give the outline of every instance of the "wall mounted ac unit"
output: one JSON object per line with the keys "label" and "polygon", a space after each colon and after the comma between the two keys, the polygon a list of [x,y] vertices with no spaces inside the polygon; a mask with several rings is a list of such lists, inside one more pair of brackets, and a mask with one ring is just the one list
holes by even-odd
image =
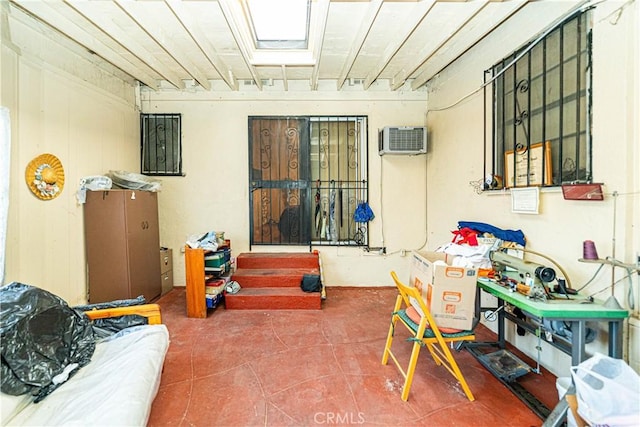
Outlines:
{"label": "wall mounted ac unit", "polygon": [[390,154],[401,155],[408,155],[425,154],[427,151],[427,127],[385,127],[379,131],[379,138],[378,142],[380,155]]}

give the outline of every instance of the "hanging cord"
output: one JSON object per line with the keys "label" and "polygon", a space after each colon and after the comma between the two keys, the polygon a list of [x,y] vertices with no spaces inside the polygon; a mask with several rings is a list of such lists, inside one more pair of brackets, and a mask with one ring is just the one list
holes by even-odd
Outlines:
{"label": "hanging cord", "polygon": [[638,269],[629,268],[625,267],[627,274],[623,277],[614,282],[610,285],[590,295],[589,298],[593,297],[602,293],[611,288],[616,284],[628,278],[629,284],[629,289],[627,295],[627,302],[631,310],[635,309],[634,295],[633,290],[633,283],[631,278]]}
{"label": "hanging cord", "polygon": [[380,203],[380,217],[381,247],[385,248],[384,229],[384,213],[383,206],[384,208],[383,193],[383,179],[384,175],[383,170],[384,161],[383,160],[383,156],[379,156],[380,158],[380,172],[379,189],[380,199],[379,197]]}
{"label": "hanging cord", "polygon": [[606,264],[600,264],[600,265],[590,280],[577,290],[577,292],[579,292],[583,290],[585,288],[595,279],[597,275],[604,266]]}

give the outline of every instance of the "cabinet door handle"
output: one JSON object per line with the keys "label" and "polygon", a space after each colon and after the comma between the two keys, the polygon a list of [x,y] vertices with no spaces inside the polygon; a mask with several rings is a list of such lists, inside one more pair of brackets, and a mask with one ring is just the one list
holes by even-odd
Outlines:
{"label": "cabinet door handle", "polygon": [[141,227],[144,231],[144,229],[148,229],[149,227],[149,225],[147,221],[142,221],[141,223]]}

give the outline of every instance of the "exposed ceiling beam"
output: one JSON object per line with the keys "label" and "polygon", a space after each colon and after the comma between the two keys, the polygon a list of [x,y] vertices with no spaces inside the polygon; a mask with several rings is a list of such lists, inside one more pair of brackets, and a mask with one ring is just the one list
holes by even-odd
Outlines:
{"label": "exposed ceiling beam", "polygon": [[411,89],[416,90],[422,86],[434,76],[436,75],[446,68],[471,49],[506,21],[528,4],[530,0],[519,0],[510,3],[513,7],[506,13],[502,19],[497,20],[488,28],[472,41],[464,44],[459,48],[457,54],[453,53],[449,55],[450,60],[446,64],[435,71],[422,71],[411,83]]}
{"label": "exposed ceiling beam", "polygon": [[[2,44],[7,46],[19,55],[21,54],[21,48],[14,44],[11,38],[9,23],[9,4],[4,1],[0,1],[0,39]],[[21,10],[22,14],[25,12]]]}
{"label": "exposed ceiling beam", "polygon": [[409,77],[432,57],[437,52],[453,38],[457,35],[459,31],[467,26],[492,0],[481,0],[483,1],[471,2],[476,7],[464,20],[449,32],[435,48],[428,47],[420,51],[417,56],[419,59],[415,62],[407,67],[404,68],[392,78],[391,85],[391,90],[396,90],[402,86]]}
{"label": "exposed ceiling beam", "polygon": [[120,8],[126,14],[159,46],[170,56],[191,76],[206,90],[211,90],[211,84],[206,76],[172,40],[172,38],[167,36],[162,28],[150,20],[149,17],[136,10],[136,2],[140,8],[140,3],[132,0],[113,0]]}
{"label": "exposed ceiling beam", "polygon": [[372,0],[369,7],[367,14],[361,23],[359,29],[352,45],[337,82],[337,90],[340,90],[348,76],[363,45],[368,36],[384,1],[385,0]]}
{"label": "exposed ceiling beam", "polygon": [[[95,11],[91,6],[90,2],[80,2],[65,0],[65,4],[68,6],[108,37],[128,52],[146,66],[157,73],[163,78],[179,89],[184,89],[186,84],[174,73],[161,63],[150,53],[145,48],[119,27],[115,25],[105,16]],[[146,85],[148,85],[144,80],[138,79]],[[156,83],[154,89],[158,88]]]}
{"label": "exposed ceiling beam", "polygon": [[216,49],[208,39],[202,30],[184,9],[182,1],[174,0],[165,0],[165,2],[183,27],[203,54],[229,87],[233,90],[238,90],[238,84],[237,80],[230,69],[223,62],[216,53]]}
{"label": "exposed ceiling beam", "polygon": [[329,10],[329,0],[318,0],[313,3],[311,7],[317,7],[317,19],[314,24],[314,35],[315,37],[313,41],[313,57],[315,61],[315,65],[313,67],[310,85],[311,85],[311,90],[317,90],[320,61],[326,26]]}
{"label": "exposed ceiling beam", "polygon": [[425,0],[417,4],[413,7],[404,21],[406,24],[402,26],[407,29],[403,32],[400,32],[398,37],[394,40],[390,42],[381,59],[375,67],[371,71],[366,78],[363,85],[366,91],[382,72],[389,62],[398,52],[428,14],[437,1],[435,0]]}
{"label": "exposed ceiling beam", "polygon": [[251,51],[245,42],[246,37],[243,36],[241,28],[245,28],[239,22],[243,22],[244,18],[242,15],[242,11],[237,9],[240,7],[239,2],[231,0],[218,0],[219,5],[231,32],[241,53],[243,60],[248,68],[251,75],[257,87],[262,91],[262,81],[255,67],[252,63]]}
{"label": "exposed ceiling beam", "polygon": [[110,47],[85,30],[82,23],[73,21],[54,10],[52,6],[62,6],[58,3],[54,3],[24,0],[11,0],[15,5],[59,32],[82,46],[89,51],[94,53],[136,79],[155,90],[158,88],[158,82],[153,77],[125,59]]}

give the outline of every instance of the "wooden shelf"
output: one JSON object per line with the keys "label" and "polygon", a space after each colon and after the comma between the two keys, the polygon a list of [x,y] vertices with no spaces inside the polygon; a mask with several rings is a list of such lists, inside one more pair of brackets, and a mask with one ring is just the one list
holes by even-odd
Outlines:
{"label": "wooden shelf", "polygon": [[185,248],[186,289],[186,302],[187,316],[191,318],[206,318],[207,314],[207,310],[205,296],[204,249],[193,249],[187,246]]}
{"label": "wooden shelf", "polygon": [[[187,316],[191,318],[207,318],[206,289],[206,282],[213,279],[218,276],[205,272],[205,255],[214,251],[205,250],[200,248],[196,249],[192,249],[187,245],[185,249],[186,290],[186,304]],[[230,242],[227,240],[225,245],[220,247],[220,249],[230,249]]]}

